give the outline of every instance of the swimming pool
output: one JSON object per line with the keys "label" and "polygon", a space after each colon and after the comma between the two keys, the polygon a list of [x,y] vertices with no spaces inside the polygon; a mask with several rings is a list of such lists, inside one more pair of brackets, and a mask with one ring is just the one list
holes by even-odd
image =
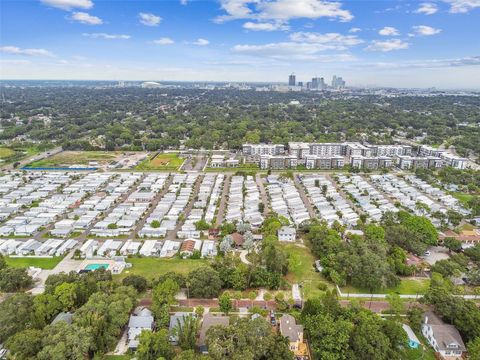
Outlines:
{"label": "swimming pool", "polygon": [[85,270],[91,270],[93,271],[101,268],[106,269],[108,269],[109,265],[110,264],[88,264],[87,266],[86,264]]}

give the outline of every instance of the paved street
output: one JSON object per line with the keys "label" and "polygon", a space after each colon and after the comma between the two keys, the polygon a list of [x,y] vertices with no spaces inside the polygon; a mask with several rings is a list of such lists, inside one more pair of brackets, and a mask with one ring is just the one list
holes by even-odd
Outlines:
{"label": "paved street", "polygon": [[257,173],[255,177],[256,182],[258,187],[260,191],[261,198],[264,205],[264,209],[263,214],[265,216],[269,213],[270,209],[269,204],[268,197],[265,189],[264,182],[260,174]]}
{"label": "paved street", "polygon": [[224,179],[222,193],[219,206],[218,205],[216,221],[217,226],[219,226],[222,224],[224,216],[225,216],[225,211],[227,203],[227,199],[230,187],[231,176],[233,175],[227,173]]}
{"label": "paved street", "polygon": [[299,193],[302,200],[308,211],[310,218],[317,218],[316,212],[309,200],[306,194],[302,184],[300,182],[297,174],[295,174],[294,179],[294,183]]}
{"label": "paved street", "polygon": [[[61,152],[62,148],[61,147],[57,147],[57,148],[52,149],[30,157],[28,157],[19,161],[19,163],[16,168],[19,169],[23,167],[32,162],[41,160],[45,158],[47,158]],[[12,164],[8,164],[4,166],[3,167],[4,170],[10,170],[14,169],[13,165],[15,164],[13,162]]]}
{"label": "paved street", "polygon": [[[184,217],[184,219],[186,219],[190,213],[193,207],[195,200],[197,197],[200,186],[203,179],[204,175],[201,175],[197,177],[191,197],[183,213]],[[167,234],[166,238],[172,240],[176,240],[178,231],[180,230],[184,222],[185,221],[179,221],[176,226],[174,230],[168,231]]]}
{"label": "paved street", "polygon": [[160,201],[168,191],[169,188],[172,183],[173,179],[173,175],[170,174],[166,181],[164,186],[160,192],[156,194],[155,198],[153,200],[150,205],[149,209],[147,211],[138,222],[135,227],[131,235],[132,240],[133,239],[137,238],[137,236],[138,232],[142,229],[151,213],[154,211]]}

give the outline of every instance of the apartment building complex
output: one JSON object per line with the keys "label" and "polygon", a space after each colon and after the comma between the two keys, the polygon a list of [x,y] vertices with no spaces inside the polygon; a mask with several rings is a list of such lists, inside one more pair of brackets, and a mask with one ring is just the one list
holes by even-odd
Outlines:
{"label": "apartment building complex", "polygon": [[398,144],[394,145],[374,145],[366,143],[353,142],[333,143],[321,143],[289,142],[287,147],[281,144],[243,144],[243,151],[247,161],[259,164],[262,169],[280,169],[293,168],[304,165],[306,169],[335,169],[349,165],[355,168],[361,168],[373,170],[395,166],[401,169],[434,168],[439,168],[445,166],[451,166],[455,168],[462,169],[466,168],[467,160],[444,151],[423,145],[418,149],[418,154],[414,154],[411,146]]}

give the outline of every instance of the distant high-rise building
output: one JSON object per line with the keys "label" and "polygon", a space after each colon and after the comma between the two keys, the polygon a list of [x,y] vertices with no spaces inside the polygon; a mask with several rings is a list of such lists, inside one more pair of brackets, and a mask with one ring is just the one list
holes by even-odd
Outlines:
{"label": "distant high-rise building", "polygon": [[319,85],[319,78],[315,77],[313,78],[312,79],[311,85],[312,84],[311,88],[315,90],[318,89]]}
{"label": "distant high-rise building", "polygon": [[303,87],[303,82],[300,82],[300,80],[297,84],[298,87]]}
{"label": "distant high-rise building", "polygon": [[289,80],[288,85],[291,86],[295,86],[296,84],[296,78],[295,74],[291,73],[293,74],[289,75]]}
{"label": "distant high-rise building", "polygon": [[319,84],[319,89],[321,90],[325,90],[326,88],[327,87],[323,77],[321,79],[320,77]]}
{"label": "distant high-rise building", "polygon": [[341,89],[345,88],[346,82],[344,81],[342,77],[337,77],[335,74],[332,79],[332,88],[337,89]]}

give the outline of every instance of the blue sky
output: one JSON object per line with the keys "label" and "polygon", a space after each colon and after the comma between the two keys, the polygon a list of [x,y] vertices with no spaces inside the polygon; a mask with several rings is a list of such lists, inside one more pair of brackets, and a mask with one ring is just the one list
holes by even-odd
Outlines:
{"label": "blue sky", "polygon": [[1,0],[0,75],[1,79],[76,79],[234,81],[286,81],[288,74],[294,72],[300,81],[306,81],[315,75],[329,79],[335,74],[344,77],[349,85],[373,85],[407,87],[480,88],[480,0],[445,0],[421,1],[389,0],[373,1],[354,0],[337,1],[315,0],[221,0],[217,1],[173,0],[142,1],[136,0]]}

